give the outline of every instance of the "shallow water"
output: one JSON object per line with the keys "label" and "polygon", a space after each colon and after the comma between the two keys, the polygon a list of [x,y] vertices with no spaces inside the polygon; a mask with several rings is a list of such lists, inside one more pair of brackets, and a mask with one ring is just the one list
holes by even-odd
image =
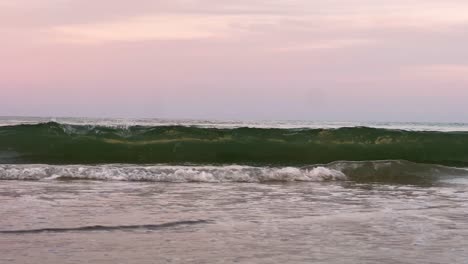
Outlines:
{"label": "shallow water", "polygon": [[224,262],[255,263],[468,263],[468,181],[462,178],[437,182],[429,186],[373,184],[361,184],[350,181],[336,182],[251,183],[171,183],[62,180],[46,181],[0,181],[0,231],[9,231],[0,234],[0,263],[67,263],[220,263]]}

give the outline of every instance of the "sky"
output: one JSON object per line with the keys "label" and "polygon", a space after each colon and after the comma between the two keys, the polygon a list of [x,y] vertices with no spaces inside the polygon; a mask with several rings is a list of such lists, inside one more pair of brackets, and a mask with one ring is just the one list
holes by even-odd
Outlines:
{"label": "sky", "polygon": [[0,116],[64,116],[264,120],[283,120],[468,122],[468,1],[462,0],[233,0],[0,0]]}

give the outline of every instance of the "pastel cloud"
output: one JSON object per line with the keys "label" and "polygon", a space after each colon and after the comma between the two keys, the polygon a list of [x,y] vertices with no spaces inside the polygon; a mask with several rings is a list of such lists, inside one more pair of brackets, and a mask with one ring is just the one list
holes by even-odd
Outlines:
{"label": "pastel cloud", "polygon": [[166,40],[174,39],[175,40],[180,40],[198,38],[218,38],[223,36],[229,27],[229,19],[221,17],[217,17],[169,15],[161,16],[137,17],[118,21],[94,24],[68,25],[60,26],[52,28],[51,33],[58,37],[58,41],[64,41],[88,43],[97,43],[119,41],[128,41],[132,42],[137,41]]}
{"label": "pastel cloud", "polygon": [[[330,34],[339,33],[363,33],[374,30],[425,30],[434,31],[447,29],[447,27],[468,24],[467,9],[431,9],[415,12],[389,12],[382,14],[366,14],[361,13],[353,14],[331,15],[315,14],[311,15],[301,14],[297,15],[289,14],[223,14],[225,15],[192,13],[184,14],[161,14],[126,17],[114,20],[95,23],[69,24],[54,26],[50,28],[50,32],[60,40],[64,40],[87,43],[92,42],[164,40],[171,39],[180,40],[198,38],[209,38],[238,37],[240,33],[262,33],[266,30],[270,30],[272,34],[296,30],[304,33],[319,34],[315,39],[324,38],[326,33]],[[361,41],[347,37],[341,40],[346,46],[352,42],[355,44]]]}
{"label": "pastel cloud", "polygon": [[[402,73],[405,78],[410,79],[423,79],[435,81],[444,81],[442,82],[458,80],[456,81],[462,81],[468,85],[468,65],[462,64],[463,65],[451,64],[441,64],[437,65],[417,65],[404,68]],[[468,87],[464,87],[465,91]]]}

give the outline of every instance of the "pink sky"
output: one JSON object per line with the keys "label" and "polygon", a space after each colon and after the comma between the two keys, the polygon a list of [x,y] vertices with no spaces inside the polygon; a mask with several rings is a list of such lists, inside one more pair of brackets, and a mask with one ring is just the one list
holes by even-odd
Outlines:
{"label": "pink sky", "polygon": [[338,120],[411,121],[468,121],[468,1],[404,0],[387,1],[379,0],[235,0],[143,0],[137,1],[119,0],[0,0],[0,115],[147,117],[178,118]]}

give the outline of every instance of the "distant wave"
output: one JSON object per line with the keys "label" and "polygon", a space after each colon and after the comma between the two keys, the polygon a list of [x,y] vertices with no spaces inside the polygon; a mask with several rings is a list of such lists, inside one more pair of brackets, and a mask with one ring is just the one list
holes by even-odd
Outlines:
{"label": "distant wave", "polygon": [[139,118],[92,118],[62,117],[58,118],[46,117],[0,117],[0,126],[11,126],[29,124],[29,125],[53,122],[70,125],[85,125],[106,127],[123,128],[134,126],[144,126],[148,127],[163,126],[193,126],[203,128],[238,128],[242,127],[259,128],[269,128],[292,129],[302,128],[317,129],[323,128],[328,129],[347,127],[371,127],[387,129],[400,129],[416,131],[468,131],[468,123],[426,122],[374,122],[330,121],[281,120],[265,120],[261,121],[219,120],[181,119]]}
{"label": "distant wave", "polygon": [[461,177],[468,177],[468,169],[426,164],[421,164],[398,160],[389,160],[385,161],[364,161],[360,162],[340,161],[327,164],[299,167],[260,167],[235,165],[225,166],[183,166],[161,165],[128,165],[118,164],[94,165],[0,165],[0,180],[52,181],[57,180],[131,181],[166,182],[174,183],[195,182],[221,183],[226,182],[261,183],[276,182],[310,182],[333,181],[344,181],[349,180],[357,182],[369,183],[374,182],[404,184],[429,184],[439,180]]}
{"label": "distant wave", "polygon": [[405,160],[413,162],[458,166],[468,166],[468,132],[441,132],[397,130],[363,127],[354,127],[331,129],[234,128],[230,129],[183,126],[132,126],[124,128],[84,125],[68,125],[51,122],[33,125],[17,125],[0,127],[0,164],[92,164],[115,163],[148,164],[164,163],[171,164],[239,164],[261,166],[302,166],[310,164],[323,164],[341,160],[355,161],[378,160]]}

